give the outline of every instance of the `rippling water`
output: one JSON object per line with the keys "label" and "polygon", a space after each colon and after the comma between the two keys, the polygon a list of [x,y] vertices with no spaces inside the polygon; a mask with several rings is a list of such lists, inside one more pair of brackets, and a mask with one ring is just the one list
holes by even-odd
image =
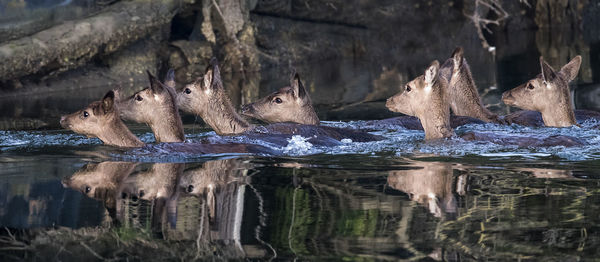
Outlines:
{"label": "rippling water", "polygon": [[[600,191],[599,131],[595,122],[585,122],[582,127],[562,128],[534,128],[488,124],[462,126],[455,131],[459,134],[470,131],[530,136],[570,135],[584,140],[589,144],[581,147],[519,148],[484,142],[466,142],[459,138],[438,142],[423,142],[424,133],[395,126],[368,126],[366,121],[350,122],[323,122],[324,125],[369,130],[386,138],[382,141],[361,143],[345,140],[336,147],[317,147],[299,136],[290,137],[286,146],[278,146],[243,138],[217,136],[211,131],[186,128],[186,140],[191,141],[229,141],[259,143],[282,153],[278,156],[163,154],[142,154],[101,145],[100,141],[65,131],[0,131],[0,224],[7,229],[0,233],[0,258],[9,259],[55,257],[59,259],[168,258],[271,259],[395,260],[399,259],[478,260],[550,259],[555,260],[596,258],[600,247],[599,229]],[[154,138],[147,129],[134,129],[144,142],[152,143]]]}

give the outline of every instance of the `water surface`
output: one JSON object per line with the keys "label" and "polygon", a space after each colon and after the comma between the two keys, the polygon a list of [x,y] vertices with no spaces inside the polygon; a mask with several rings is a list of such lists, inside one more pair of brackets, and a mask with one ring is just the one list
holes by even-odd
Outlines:
{"label": "water surface", "polygon": [[[365,122],[328,122],[324,125],[354,128],[365,128],[385,137],[383,141],[360,143],[347,141],[336,147],[316,147],[299,137],[293,137],[285,147],[239,138],[217,136],[210,130],[186,126],[187,141],[211,140],[259,143],[283,152],[278,156],[162,154],[133,152],[101,145],[100,141],[62,130],[0,132],[0,222],[3,227],[0,255],[6,259],[38,259],[50,256],[60,259],[166,258],[269,259],[395,260],[400,259],[466,260],[495,259],[503,260],[547,258],[553,260],[594,258],[599,251],[600,166],[596,123],[587,122],[580,128],[528,128],[519,126],[475,125],[460,127],[456,133],[472,131],[544,136],[558,134],[577,136],[587,141],[590,145],[574,148],[518,148],[483,142],[466,142],[458,138],[432,143],[423,141],[423,133],[394,126],[367,126]],[[133,131],[149,144],[154,140],[149,130],[137,127]]]}

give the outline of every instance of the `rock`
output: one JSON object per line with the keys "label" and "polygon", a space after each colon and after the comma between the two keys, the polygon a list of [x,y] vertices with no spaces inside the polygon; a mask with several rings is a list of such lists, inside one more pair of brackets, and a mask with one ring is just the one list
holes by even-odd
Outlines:
{"label": "rock", "polygon": [[47,74],[54,72],[60,72],[80,67],[87,64],[96,56],[102,54],[110,54],[150,34],[171,21],[177,6],[175,0],[148,3],[144,0],[120,2],[115,4],[103,12],[94,16],[80,20],[68,21],[30,36],[3,43],[0,47],[0,81],[5,81],[41,72]]}

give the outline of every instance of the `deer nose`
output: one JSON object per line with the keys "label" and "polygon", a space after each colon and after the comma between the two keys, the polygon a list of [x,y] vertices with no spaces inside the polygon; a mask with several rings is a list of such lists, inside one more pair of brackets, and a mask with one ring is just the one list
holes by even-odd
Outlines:
{"label": "deer nose", "polygon": [[502,101],[506,104],[512,104],[514,101],[514,96],[513,98],[512,93],[510,90],[505,92],[502,95]]}
{"label": "deer nose", "polygon": [[59,122],[62,127],[65,128],[66,128],[66,118],[65,116],[61,116],[61,118]]}
{"label": "deer nose", "polygon": [[391,108],[392,107],[394,103],[393,102],[393,97],[391,97],[386,100],[386,104],[385,104],[387,108]]}

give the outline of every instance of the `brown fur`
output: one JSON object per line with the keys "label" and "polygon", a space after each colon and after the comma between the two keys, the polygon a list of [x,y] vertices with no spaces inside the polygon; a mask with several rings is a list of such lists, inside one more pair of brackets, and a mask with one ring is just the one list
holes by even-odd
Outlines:
{"label": "brown fur", "polygon": [[60,122],[61,126],[77,133],[83,134],[89,137],[97,137],[106,144],[121,147],[140,147],[144,145],[125,125],[120,118],[118,109],[114,105],[114,91],[109,91],[101,101],[94,102],[84,109],[69,115],[62,116]]}
{"label": "brown fur", "polygon": [[245,121],[235,110],[223,86],[217,62],[214,58],[207,69],[204,77],[198,79],[193,83],[188,85],[178,94],[177,98],[178,104],[181,110],[201,116],[204,121],[213,128],[217,134],[222,135],[240,134],[254,128],[254,126]]}
{"label": "brown fur", "polygon": [[174,90],[174,80],[169,75],[171,71],[167,75],[167,81],[172,87],[164,85],[148,72],[150,82],[150,86],[134,94],[130,97],[117,103],[122,119],[148,124],[152,130],[154,134],[156,142],[182,142],[185,140],[182,122],[178,110],[176,103],[176,95]]}
{"label": "brown fur", "polygon": [[450,114],[447,90],[447,81],[438,74],[439,68],[439,64],[436,59],[427,69],[424,75],[417,77],[406,85],[403,91],[395,95],[387,100],[386,106],[392,111],[418,117],[424,129],[426,140],[452,137],[454,133],[450,125]]}
{"label": "brown fur", "polygon": [[440,71],[440,75],[448,81],[448,93],[450,100],[450,106],[454,115],[467,116],[479,119],[486,122],[500,123],[504,122],[496,115],[489,111],[484,105],[479,95],[468,64],[466,60],[463,56],[463,49],[459,46],[453,53],[451,58],[445,62]]}
{"label": "brown fur", "polygon": [[543,121],[546,126],[561,127],[571,126],[576,124],[576,120],[569,90],[568,82],[576,78],[579,69],[581,64],[581,57],[577,56],[557,72],[540,57],[541,74],[524,84],[503,93],[502,99],[505,104],[521,108],[527,110],[531,110],[541,112]]}
{"label": "brown fur", "polygon": [[290,87],[284,87],[273,93],[255,102],[242,107],[242,114],[251,117],[270,123],[283,122],[292,122],[302,124],[319,125],[319,119],[314,109],[309,95],[301,81],[298,74],[294,72],[290,81]]}
{"label": "brown fur", "polygon": [[[388,99],[386,105],[391,111],[399,112],[418,117],[424,128],[426,140],[433,139],[446,138],[455,135],[449,123],[449,99],[445,91],[446,80],[438,74],[439,63],[435,60],[431,66],[427,69],[424,76],[420,76],[407,84],[404,91]],[[477,140],[488,141],[500,144],[506,144],[517,145],[522,147],[539,146],[579,146],[585,144],[577,138],[566,136],[554,136],[546,138],[520,137],[511,136],[507,137],[500,137],[496,135],[469,132],[462,135],[461,137],[466,140]]]}

